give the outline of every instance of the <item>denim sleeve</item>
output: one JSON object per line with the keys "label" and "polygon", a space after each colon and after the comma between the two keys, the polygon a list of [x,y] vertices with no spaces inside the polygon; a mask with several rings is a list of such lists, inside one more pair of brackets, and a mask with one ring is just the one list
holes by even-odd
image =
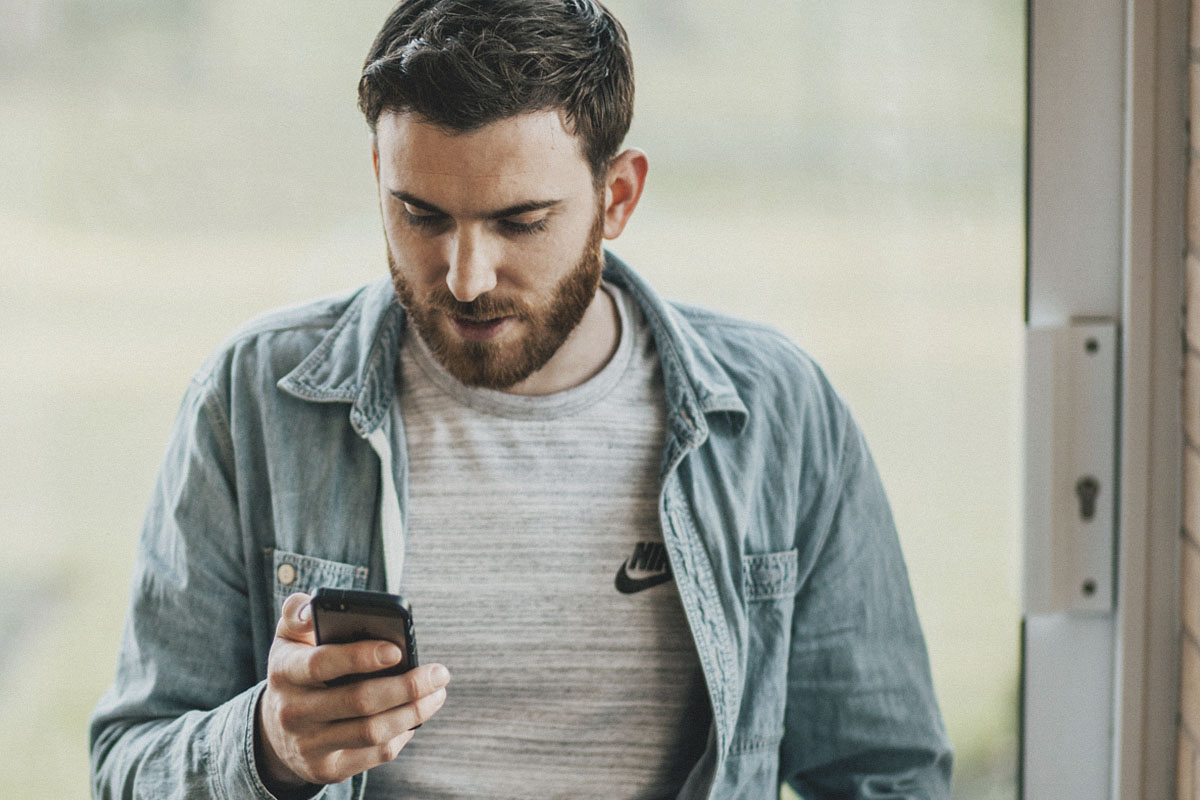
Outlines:
{"label": "denim sleeve", "polygon": [[[258,679],[249,620],[247,549],[241,532],[228,417],[217,395],[194,381],[181,406],[144,520],[131,585],[131,593],[114,682],[93,712],[90,729],[93,794],[98,798],[169,800],[173,798],[271,798],[254,767],[254,716],[263,685]],[[321,797],[349,797],[349,784],[327,787]]]}
{"label": "denim sleeve", "polygon": [[890,509],[878,474],[858,427],[846,413],[840,444],[840,465],[812,513],[806,516],[799,544],[808,569],[795,598],[784,739],[781,748],[781,775],[807,800],[856,798],[878,800],[941,800],[950,796],[952,754],[933,690],[928,658]]}

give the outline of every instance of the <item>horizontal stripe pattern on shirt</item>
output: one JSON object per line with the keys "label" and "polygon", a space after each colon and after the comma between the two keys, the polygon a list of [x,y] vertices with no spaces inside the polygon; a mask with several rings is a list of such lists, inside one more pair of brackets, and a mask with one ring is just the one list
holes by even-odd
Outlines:
{"label": "horizontal stripe pattern on shirt", "polygon": [[[620,291],[606,286],[618,304],[622,332],[617,352],[599,374],[575,389],[540,399],[464,387],[447,374],[410,330],[401,353],[401,404],[410,468],[405,567],[400,589],[412,603],[422,663],[444,662],[453,676],[444,708],[420,729],[396,760],[370,772],[368,798],[661,798],[674,796],[704,748],[711,717],[697,656],[674,582],[663,578],[668,571],[658,513],[658,474],[666,429],[661,370],[645,321]],[[624,573],[628,594],[617,590],[618,573]]]}

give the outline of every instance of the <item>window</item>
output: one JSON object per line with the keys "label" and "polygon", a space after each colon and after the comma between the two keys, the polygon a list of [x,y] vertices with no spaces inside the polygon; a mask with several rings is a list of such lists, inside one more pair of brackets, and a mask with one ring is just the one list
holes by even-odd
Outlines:
{"label": "window", "polygon": [[638,100],[630,142],[646,148],[652,161],[647,193],[630,228],[613,247],[667,294],[770,323],[788,333],[822,365],[849,403],[870,442],[893,505],[930,651],[936,686],[956,753],[956,798],[1014,798],[1018,693],[1022,318],[1024,250],[1025,23],[1023,3],[818,3],[778,0],[746,6],[673,2],[614,2],[610,4],[629,30],[637,65]]}
{"label": "window", "polygon": [[[0,36],[0,209],[5,333],[0,368],[11,377],[0,397],[5,554],[0,569],[0,629],[8,638],[0,664],[8,698],[0,708],[0,750],[10,756],[0,786],[27,796],[76,796],[86,786],[85,718],[111,676],[140,518],[172,417],[190,373],[231,330],[257,311],[364,282],[381,274],[383,252],[364,126],[353,102],[362,57],[390,2],[342,5],[303,0],[287,3],[40,0],[6,4]],[[650,152],[650,184],[633,224],[613,248],[669,295],[772,323],[816,357],[843,393],[869,438],[895,507],[947,725],[957,749],[956,798],[1013,797],[1016,747],[1021,306],[1023,249],[1024,6],[1012,0],[973,3],[768,0],[748,7],[705,0],[612,1],[633,40],[639,98],[630,142]]]}

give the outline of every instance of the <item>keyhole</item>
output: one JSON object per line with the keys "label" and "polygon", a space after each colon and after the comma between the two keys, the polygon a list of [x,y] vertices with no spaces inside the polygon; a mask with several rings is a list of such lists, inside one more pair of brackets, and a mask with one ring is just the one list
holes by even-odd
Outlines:
{"label": "keyhole", "polygon": [[1096,500],[1100,490],[1099,482],[1092,476],[1084,476],[1077,481],[1075,491],[1080,503],[1080,513],[1083,520],[1090,520],[1094,517],[1096,508]]}

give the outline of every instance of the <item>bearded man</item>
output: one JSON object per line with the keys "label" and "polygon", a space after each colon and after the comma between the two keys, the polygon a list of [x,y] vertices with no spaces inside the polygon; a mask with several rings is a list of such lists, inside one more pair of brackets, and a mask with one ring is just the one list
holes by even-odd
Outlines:
{"label": "bearded man", "polygon": [[[144,525],[116,679],[91,720],[94,790],[101,797],[568,798],[765,798],[789,783],[808,798],[948,798],[951,756],[932,688],[925,649],[887,502],[862,437],[844,405],[813,363],[781,335],[758,325],[667,302],[600,244],[620,235],[639,202],[649,167],[643,151],[620,148],[632,116],[633,76],[626,36],[617,21],[594,0],[405,0],[388,17],[364,65],[358,100],[368,122],[390,277],[352,293],[262,317],[242,329],[197,372],[181,409]],[[399,648],[379,641],[316,645],[308,595],[320,586],[400,592],[413,604],[424,663],[404,674],[329,685],[336,678],[397,665]]]}

